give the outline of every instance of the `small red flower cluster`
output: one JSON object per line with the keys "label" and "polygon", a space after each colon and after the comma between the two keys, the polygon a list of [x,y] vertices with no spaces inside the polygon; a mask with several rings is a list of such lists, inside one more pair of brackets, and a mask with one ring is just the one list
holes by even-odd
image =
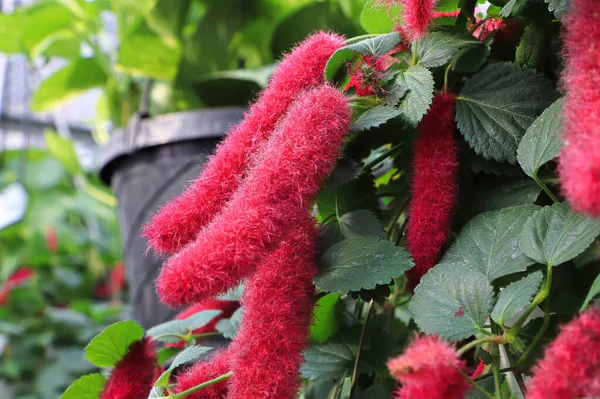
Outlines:
{"label": "small red flower cluster", "polygon": [[100,396],[100,399],[122,399],[147,398],[158,375],[160,370],[157,364],[156,352],[152,345],[151,338],[144,338],[143,340],[135,342],[130,345],[128,352],[117,364],[112,371],[103,391]]}
{"label": "small red flower cluster", "polygon": [[389,361],[387,365],[392,376],[403,384],[396,394],[396,399],[463,399],[470,386],[467,380],[458,370],[466,374],[467,368],[465,361],[461,359],[455,348],[448,343],[436,337],[425,336],[415,339],[402,355]]}
{"label": "small red flower cluster", "polygon": [[590,309],[563,327],[561,332],[554,342],[549,345],[545,352],[545,356],[534,369],[534,377],[528,381],[527,399],[539,399],[594,398],[600,397],[600,309]]}
{"label": "small red flower cluster", "polygon": [[407,248],[413,257],[415,265],[407,274],[410,288],[413,289],[419,283],[422,276],[437,263],[443,246],[449,235],[453,210],[457,200],[458,156],[458,145],[454,136],[455,132],[454,113],[456,97],[449,93],[441,92],[434,97],[432,105],[428,113],[422,120],[419,127],[419,134],[414,144],[414,154],[412,184],[412,198],[409,209],[409,219],[407,227]]}
{"label": "small red flower cluster", "polygon": [[157,290],[163,302],[175,307],[203,301],[236,286],[241,279],[249,277],[242,299],[244,311],[240,332],[228,350],[218,353],[209,362],[198,364],[178,379],[177,393],[232,370],[234,375],[228,383],[222,382],[189,396],[194,399],[227,397],[233,399],[294,398],[299,384],[298,373],[302,360],[302,350],[306,347],[312,311],[312,278],[316,272],[314,220],[309,216],[308,207],[336,162],[351,120],[351,112],[343,93],[323,83],[323,70],[328,59],[343,43],[342,37],[321,33],[310,37],[282,61],[267,88],[241,124],[230,133],[197,181],[183,194],[154,217],[146,229],[151,245],[161,252],[179,251],[167,261],[157,281]]}
{"label": "small red flower cluster", "polygon": [[565,38],[566,62],[564,69],[563,81],[567,100],[564,111],[565,123],[564,138],[565,144],[559,158],[559,171],[562,179],[563,189],[567,199],[575,210],[587,213],[595,217],[600,216],[600,53],[600,14],[597,0],[573,0],[569,13],[563,20],[566,32]]}
{"label": "small red flower cluster", "polygon": [[27,281],[31,279],[35,276],[35,271],[30,268],[25,267],[19,269],[12,274],[0,287],[0,306],[4,305],[8,302],[8,298],[12,290],[17,287],[23,284]]}

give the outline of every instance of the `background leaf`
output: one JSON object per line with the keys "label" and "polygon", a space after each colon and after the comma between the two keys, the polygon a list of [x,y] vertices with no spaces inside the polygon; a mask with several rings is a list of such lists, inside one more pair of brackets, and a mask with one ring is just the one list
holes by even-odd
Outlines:
{"label": "background leaf", "polygon": [[409,90],[405,97],[400,104],[399,109],[407,120],[414,125],[417,125],[428,110],[432,102],[434,87],[434,81],[431,72],[427,69],[421,66],[411,66],[406,70],[398,74],[396,78],[396,83],[405,87]]}
{"label": "background leaf", "polygon": [[382,105],[377,105],[361,114],[351,125],[350,130],[356,132],[367,130],[377,127],[398,116],[402,113],[399,110],[393,107]]}
{"label": "background leaf", "polygon": [[535,260],[536,262],[548,265],[557,266],[574,258],[583,252],[596,238],[600,233],[600,222],[576,213],[566,204],[555,204],[549,207],[545,207],[535,212],[527,221],[521,235],[521,248],[524,254]]}
{"label": "background leaf", "polygon": [[572,0],[544,0],[548,5],[549,10],[553,12],[556,17],[560,19],[564,17],[568,11],[571,6]]}
{"label": "background leaf", "polygon": [[320,343],[325,342],[336,334],[340,326],[338,314],[338,305],[341,294],[337,293],[332,293],[324,296],[316,302],[313,314],[313,320],[311,326],[311,340]]}
{"label": "background leaf", "polygon": [[342,377],[350,371],[354,364],[355,353],[357,348],[353,345],[352,346],[341,342],[333,342],[325,344],[313,346],[304,351],[305,362],[301,368],[301,372],[305,378],[311,379],[338,378]]}
{"label": "background leaf", "polygon": [[134,321],[128,320],[115,323],[109,326],[91,340],[85,349],[85,356],[88,361],[99,367],[112,367],[126,355],[131,344],[142,339],[144,335],[144,329]]}
{"label": "background leaf", "polygon": [[356,211],[352,211],[345,214],[340,218],[340,224],[341,230],[345,237],[348,238],[358,236],[370,236],[385,239],[386,235],[384,231],[383,226],[379,219],[370,211],[366,210],[358,210]]}
{"label": "background leaf", "polygon": [[582,311],[587,308],[587,307],[594,298],[600,294],[600,275],[598,275],[594,281],[591,288],[587,295],[581,308],[581,312]]}
{"label": "background leaf", "polygon": [[200,359],[207,353],[214,349],[214,348],[199,346],[201,345],[195,345],[189,347],[185,349],[177,355],[169,367],[158,379],[155,384],[157,386],[161,386],[166,387],[168,384],[170,376],[173,370],[182,365],[186,363],[195,361]]}
{"label": "background leaf", "polygon": [[182,339],[175,335],[184,335],[191,331],[201,328],[223,312],[220,310],[204,310],[188,317],[183,320],[174,320],[166,322],[151,328],[147,332],[148,335],[161,342],[174,343],[179,343]]}
{"label": "background leaf", "polygon": [[543,273],[538,271],[510,284],[500,292],[497,302],[491,314],[492,319],[503,326],[505,321],[514,317],[523,309],[530,304],[534,296],[537,292],[543,279]]}
{"label": "background leaf", "polygon": [[79,175],[83,173],[83,169],[79,161],[73,142],[66,138],[62,137],[55,132],[48,130],[44,131],[44,139],[49,153],[60,162],[65,169],[72,175]]}
{"label": "background leaf", "polygon": [[362,27],[370,34],[385,34],[393,31],[397,24],[401,22],[401,15],[402,9],[401,5],[396,3],[389,5],[375,2],[377,0],[367,0],[364,5],[360,17],[360,22]]}
{"label": "background leaf", "polygon": [[[417,50],[418,64],[428,68],[440,66],[446,64],[461,48],[472,46],[486,46],[472,36],[462,36],[448,33],[441,31],[436,31],[419,40]],[[416,45],[413,42],[413,47]]]}
{"label": "background leaf", "polygon": [[89,374],[74,381],[65,392],[61,395],[60,399],[98,399],[104,388],[106,381],[105,377],[99,373]]}
{"label": "background leaf", "polygon": [[223,337],[227,339],[233,339],[237,334],[241,320],[242,315],[243,311],[243,307],[240,307],[235,311],[229,319],[225,319],[221,320],[216,324],[215,329],[223,334]]}

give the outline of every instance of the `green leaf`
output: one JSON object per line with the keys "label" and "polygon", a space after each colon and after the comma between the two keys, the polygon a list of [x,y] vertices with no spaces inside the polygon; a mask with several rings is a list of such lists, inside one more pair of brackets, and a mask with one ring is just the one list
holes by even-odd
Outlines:
{"label": "green leaf", "polygon": [[340,224],[341,230],[345,237],[348,238],[358,236],[370,236],[384,239],[387,237],[385,233],[381,222],[371,211],[365,210],[359,210],[345,213],[340,219]]}
{"label": "green leaf", "polygon": [[494,321],[503,326],[505,321],[510,319],[517,315],[520,311],[529,305],[537,292],[543,279],[543,273],[540,270],[527,276],[518,281],[512,283],[502,290],[498,296],[498,300],[492,312],[491,316]]}
{"label": "green leaf", "polygon": [[153,327],[147,331],[147,334],[155,340],[168,343],[176,343],[181,342],[182,338],[179,337],[204,326],[220,314],[223,312],[220,310],[205,310],[190,316],[183,320],[173,320]]}
{"label": "green leaf", "polygon": [[430,71],[424,67],[418,66],[411,66],[406,70],[398,74],[396,78],[396,83],[406,87],[409,90],[402,102],[400,104],[399,109],[407,120],[414,125],[417,125],[428,110],[432,102],[434,87],[434,80]]}
{"label": "green leaf", "polygon": [[[417,53],[418,59],[418,64],[428,68],[437,67],[445,64],[462,48],[473,46],[486,46],[477,40],[472,36],[463,36],[454,34],[450,34],[442,31],[438,31],[430,34],[418,41]],[[413,48],[416,44],[413,41]]]}
{"label": "green leaf", "polygon": [[357,291],[362,288],[369,289],[375,288],[376,284],[389,284],[392,278],[400,276],[414,265],[405,248],[398,247],[389,241],[367,236],[356,236],[347,239],[329,248],[322,256],[320,260],[320,273],[314,279],[317,288],[325,291],[345,293],[349,291]]}
{"label": "green leaf", "polygon": [[98,62],[96,58],[79,58],[73,60],[66,66],[59,70],[43,81],[33,95],[31,105],[32,110],[38,112],[51,110],[86,91],[105,84],[107,77],[105,72]]}
{"label": "green leaf", "polygon": [[588,306],[593,299],[600,294],[600,275],[598,275],[594,281],[585,299],[580,311],[584,311]]}
{"label": "green leaf", "polygon": [[564,99],[560,99],[553,104],[541,114],[527,130],[517,150],[518,161],[522,168],[528,176],[536,177],[541,166],[554,158],[559,154],[562,144],[560,137],[562,133],[564,118],[563,120],[562,111],[565,101]]}
{"label": "green leaf", "polygon": [[12,14],[0,14],[0,52],[6,54],[17,53],[23,51],[21,40],[21,34],[25,27],[24,23],[25,19],[21,13],[16,12]]}
{"label": "green leaf", "polygon": [[105,377],[99,373],[93,373],[95,374],[86,375],[74,381],[60,397],[60,399],[98,399],[104,388],[106,381]]}
{"label": "green leaf", "polygon": [[484,65],[491,51],[490,45],[480,41],[477,45],[470,45],[459,50],[452,59],[451,64],[454,71],[465,74],[475,73]]}
{"label": "green leaf", "polygon": [[546,3],[548,3],[548,7],[551,12],[553,12],[556,18],[561,19],[565,16],[569,9],[570,9],[572,0],[545,0]]}
{"label": "green leaf", "polygon": [[144,329],[134,321],[129,320],[115,323],[105,328],[102,332],[92,339],[85,349],[85,357],[91,363],[99,367],[112,367],[124,357],[127,353],[131,344],[142,339],[144,335]]}
{"label": "green leaf", "polygon": [[362,27],[370,34],[382,34],[391,32],[401,21],[402,5],[395,3],[389,6],[375,0],[367,0],[364,5],[360,17],[360,22]]}
{"label": "green leaf", "polygon": [[533,70],[522,68],[512,63],[496,63],[487,66],[468,80],[457,98],[457,110],[456,119],[459,129],[471,147],[479,154],[483,155],[487,159],[517,163],[516,150],[527,128],[532,124],[536,117],[556,99],[556,93],[551,82]]}
{"label": "green leaf", "polygon": [[149,394],[148,399],[159,399],[164,397],[165,393],[165,389],[162,387],[155,387],[157,386],[153,387]]}
{"label": "green leaf", "polygon": [[301,372],[305,378],[311,379],[338,378],[342,377],[348,373],[353,368],[356,350],[356,346],[340,342],[331,342],[326,344],[312,346],[304,352],[305,363],[301,366]]}
{"label": "green leaf", "polygon": [[240,307],[235,311],[229,319],[225,319],[221,320],[216,324],[215,328],[217,331],[222,333],[224,338],[229,339],[233,339],[237,334],[237,332],[241,323],[241,319],[243,312],[243,307]]}
{"label": "green leaf", "polygon": [[476,334],[482,329],[492,309],[494,302],[494,291],[486,276],[475,268],[465,263],[441,263],[428,271],[417,286],[409,308],[416,323],[423,332],[430,334],[438,334],[443,338],[455,341],[465,339]]}
{"label": "green leaf", "polygon": [[391,397],[389,390],[382,385],[377,383],[366,390],[362,392],[360,392],[355,395],[355,399],[390,399]]}
{"label": "green leaf", "polygon": [[507,180],[505,179],[500,180],[494,178],[486,177],[486,181],[477,185],[470,200],[471,203],[467,202],[466,206],[473,210],[474,214],[498,210],[504,208],[526,205],[531,205],[535,203],[541,191],[540,186],[534,181],[528,178]]}
{"label": "green leaf", "polygon": [[516,50],[515,62],[521,66],[539,69],[543,68],[543,63],[546,50],[546,46],[548,46],[547,39],[546,30],[542,28],[539,24],[532,23],[526,27],[520,42]]}
{"label": "green leaf", "polygon": [[181,348],[175,347],[166,347],[159,349],[157,352],[157,363],[160,364],[164,364],[170,359],[181,351]]}
{"label": "green leaf", "polygon": [[521,235],[521,248],[523,253],[537,262],[551,266],[557,266],[574,258],[583,252],[596,238],[600,233],[600,222],[575,212],[566,204],[555,204],[549,207],[545,207],[535,212],[527,221]]}
{"label": "green leaf", "polygon": [[324,73],[327,81],[332,81],[339,69],[360,55],[364,55],[377,57],[381,57],[394,48],[401,40],[400,34],[396,32],[391,33],[371,38],[349,45],[337,50],[331,57],[326,65]]}
{"label": "green leaf", "polygon": [[202,358],[204,355],[215,348],[205,347],[196,345],[187,348],[180,352],[175,358],[168,369],[161,375],[155,383],[156,386],[166,387],[169,382],[169,378],[173,370],[182,365],[189,362],[195,361]]}
{"label": "green leaf", "polygon": [[72,141],[66,138],[59,136],[57,133],[47,129],[44,133],[44,139],[49,152],[53,157],[57,159],[64,168],[72,175],[78,175],[83,173],[83,169],[80,163]]}
{"label": "green leaf", "polygon": [[540,208],[536,206],[518,206],[481,214],[477,216],[467,223],[460,232],[456,240],[443,258],[443,262],[463,263],[471,265],[485,275],[491,282],[500,277],[522,271],[535,262],[523,254],[519,246],[519,238],[524,226],[524,221]]}
{"label": "green leaf", "polygon": [[505,18],[510,16],[513,12],[518,1],[521,1],[519,0],[509,0],[503,7],[500,12],[500,15]]}
{"label": "green leaf", "polygon": [[315,305],[311,327],[311,340],[312,340],[318,343],[323,343],[335,335],[339,328],[338,305],[341,294],[337,293],[328,294],[319,299]]}
{"label": "green leaf", "polygon": [[402,113],[399,110],[393,107],[382,105],[377,105],[360,115],[352,124],[350,128],[351,132],[356,132],[366,130],[377,127],[398,116]]}

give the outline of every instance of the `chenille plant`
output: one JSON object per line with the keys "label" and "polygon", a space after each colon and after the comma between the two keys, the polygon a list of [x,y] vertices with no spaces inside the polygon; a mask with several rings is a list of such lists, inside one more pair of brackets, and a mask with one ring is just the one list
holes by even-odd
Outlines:
{"label": "chenille plant", "polygon": [[[145,332],[133,321],[118,322],[97,336],[86,349],[87,359],[98,367],[114,369],[108,378],[96,373],[74,382],[61,399],[85,398],[303,399],[474,399],[552,398],[579,399],[600,397],[600,314],[593,302],[600,293],[599,209],[600,71],[600,6],[591,0],[495,0],[490,2],[435,0],[365,0],[360,20],[366,35],[347,39],[331,32],[318,32],[308,37],[280,61],[266,89],[248,109],[245,120],[231,130],[202,173],[184,192],[158,210],[144,230],[152,249],[169,256],[155,285],[163,303],[175,307],[189,307],[174,320]],[[233,340],[217,351],[201,344],[214,335]]]}

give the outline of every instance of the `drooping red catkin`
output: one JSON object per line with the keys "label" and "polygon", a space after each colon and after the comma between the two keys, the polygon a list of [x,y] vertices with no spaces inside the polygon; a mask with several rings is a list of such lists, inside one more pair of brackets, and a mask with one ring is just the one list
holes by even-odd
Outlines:
{"label": "drooping red catkin", "polygon": [[595,398],[600,397],[600,309],[590,309],[564,326],[556,339],[546,348],[544,357],[533,370],[534,377],[527,384],[527,399],[572,399]]}
{"label": "drooping red catkin", "polygon": [[437,263],[443,246],[449,235],[453,210],[457,200],[458,146],[455,137],[454,111],[455,107],[455,98],[451,93],[439,92],[434,98],[430,110],[420,123],[418,136],[414,145],[414,154],[412,184],[411,188],[412,194],[409,210],[409,218],[407,228],[407,248],[413,257],[415,265],[408,273],[409,286],[413,288],[419,283],[422,276]]}
{"label": "drooping red catkin", "polygon": [[243,122],[233,129],[227,136],[196,181],[191,184],[187,191],[167,204],[150,220],[145,229],[145,233],[149,238],[149,245],[159,252],[174,253],[195,238],[199,230],[210,222],[214,216],[230,198],[244,176],[245,171],[252,157],[260,146],[271,134],[276,124],[301,92],[324,82],[323,71],[328,60],[335,51],[343,46],[344,38],[338,35],[321,32],[309,37],[284,58],[277,68],[268,85],[256,103],[252,105]]}
{"label": "drooping red catkin", "polygon": [[457,370],[467,371],[465,361],[461,359],[455,348],[443,340],[430,336],[416,338],[409,346],[402,355],[389,361],[387,365],[392,376],[402,383],[402,387],[397,392],[396,399],[463,399],[470,386],[466,379]]}
{"label": "drooping red catkin", "polygon": [[285,237],[293,222],[290,217],[297,214],[297,210],[308,206],[333,168],[340,155],[340,147],[348,131],[351,119],[351,111],[343,94],[332,86],[324,85],[302,94],[279,124],[236,193],[217,218],[198,234],[198,238],[167,262],[157,280],[157,290],[162,301],[172,306],[179,306],[199,301],[218,294],[234,287],[240,279],[247,277],[266,256]]}
{"label": "drooping red catkin", "polygon": [[569,13],[563,20],[566,32],[565,36],[566,62],[564,68],[563,81],[567,99],[563,114],[565,119],[564,134],[565,144],[559,158],[559,173],[562,179],[562,188],[567,199],[574,209],[596,217],[600,217],[600,14],[597,0],[573,0]]}
{"label": "drooping red catkin", "polygon": [[152,341],[148,338],[144,338],[143,340],[135,342],[130,346],[127,354],[117,364],[112,371],[103,391],[100,396],[100,399],[120,399],[147,398],[155,381],[157,364],[156,352],[152,345]]}
{"label": "drooping red catkin", "polygon": [[[231,370],[229,359],[229,350],[221,350],[214,355],[211,359],[205,362],[197,363],[178,376],[176,386],[174,392],[178,393],[194,387],[227,373]],[[229,379],[215,384],[211,385],[187,396],[187,399],[222,399],[226,397],[228,390]]]}

